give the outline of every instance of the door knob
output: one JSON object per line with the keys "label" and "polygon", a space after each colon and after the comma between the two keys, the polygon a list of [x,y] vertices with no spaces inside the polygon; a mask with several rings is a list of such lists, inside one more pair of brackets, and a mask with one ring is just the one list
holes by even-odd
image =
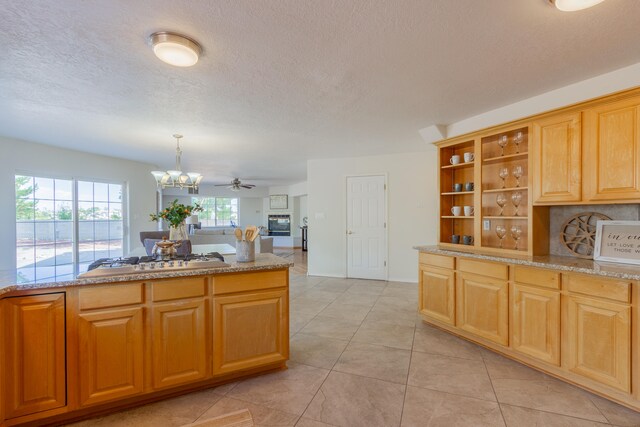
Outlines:
{"label": "door knob", "polygon": [[351,235],[349,234],[353,234],[352,231],[348,230],[347,233],[347,234]]}

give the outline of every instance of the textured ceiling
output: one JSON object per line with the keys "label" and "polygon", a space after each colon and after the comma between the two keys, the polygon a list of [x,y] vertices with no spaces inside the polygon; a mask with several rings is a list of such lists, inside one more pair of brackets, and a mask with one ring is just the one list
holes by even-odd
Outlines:
{"label": "textured ceiling", "polygon": [[[561,13],[542,0],[407,0],[403,1],[339,0],[263,0],[164,0],[26,1],[0,0],[2,54],[0,58],[0,134],[52,145],[154,163],[164,168],[173,166],[174,132],[184,133],[183,168],[203,172],[209,182],[222,182],[236,175],[251,183],[277,185],[306,179],[306,159],[425,150],[418,130],[435,123],[450,123],[546,91],[640,61],[640,0],[609,0],[592,9],[576,13]],[[198,65],[187,69],[172,67],[156,59],[147,43],[149,34],[161,30],[181,32],[199,41],[205,49]]]}

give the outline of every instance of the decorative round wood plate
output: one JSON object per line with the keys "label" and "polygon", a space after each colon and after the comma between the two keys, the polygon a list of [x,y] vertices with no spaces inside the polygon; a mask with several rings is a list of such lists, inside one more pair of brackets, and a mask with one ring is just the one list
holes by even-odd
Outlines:
{"label": "decorative round wood plate", "polygon": [[564,224],[561,229],[560,235],[560,239],[566,248],[576,256],[581,258],[592,259],[595,245],[596,226],[597,220],[611,220],[607,215],[594,212],[583,212],[570,217]]}

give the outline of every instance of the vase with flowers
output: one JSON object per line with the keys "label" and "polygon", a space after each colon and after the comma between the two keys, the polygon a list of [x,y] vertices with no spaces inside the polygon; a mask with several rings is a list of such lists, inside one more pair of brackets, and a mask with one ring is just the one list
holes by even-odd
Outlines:
{"label": "vase with flowers", "polygon": [[196,202],[194,206],[181,204],[176,199],[166,208],[156,214],[150,214],[151,221],[158,221],[163,220],[169,222],[169,230],[170,232],[169,239],[174,241],[181,240],[187,240],[188,238],[185,221],[188,217],[197,212],[200,212],[204,209]]}

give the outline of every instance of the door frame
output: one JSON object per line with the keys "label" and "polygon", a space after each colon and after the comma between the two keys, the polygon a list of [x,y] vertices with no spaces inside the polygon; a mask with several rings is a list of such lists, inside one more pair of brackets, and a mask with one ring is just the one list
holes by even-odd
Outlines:
{"label": "door frame", "polygon": [[[385,242],[384,255],[385,259],[384,274],[384,281],[388,281],[389,277],[389,243],[388,232],[389,228],[388,213],[388,193],[389,189],[388,182],[388,173],[384,172],[379,173],[371,173],[346,175],[344,179],[344,187],[345,191],[343,200],[345,209],[344,214],[344,228],[345,232],[344,236],[345,242],[345,277],[350,279],[349,272],[349,266],[348,262],[349,252],[349,247],[347,231],[348,223],[348,182],[349,178],[371,177],[384,177],[384,184],[385,188],[384,193],[384,221],[386,225],[384,232]],[[361,279],[364,280],[375,280],[373,279]]]}

